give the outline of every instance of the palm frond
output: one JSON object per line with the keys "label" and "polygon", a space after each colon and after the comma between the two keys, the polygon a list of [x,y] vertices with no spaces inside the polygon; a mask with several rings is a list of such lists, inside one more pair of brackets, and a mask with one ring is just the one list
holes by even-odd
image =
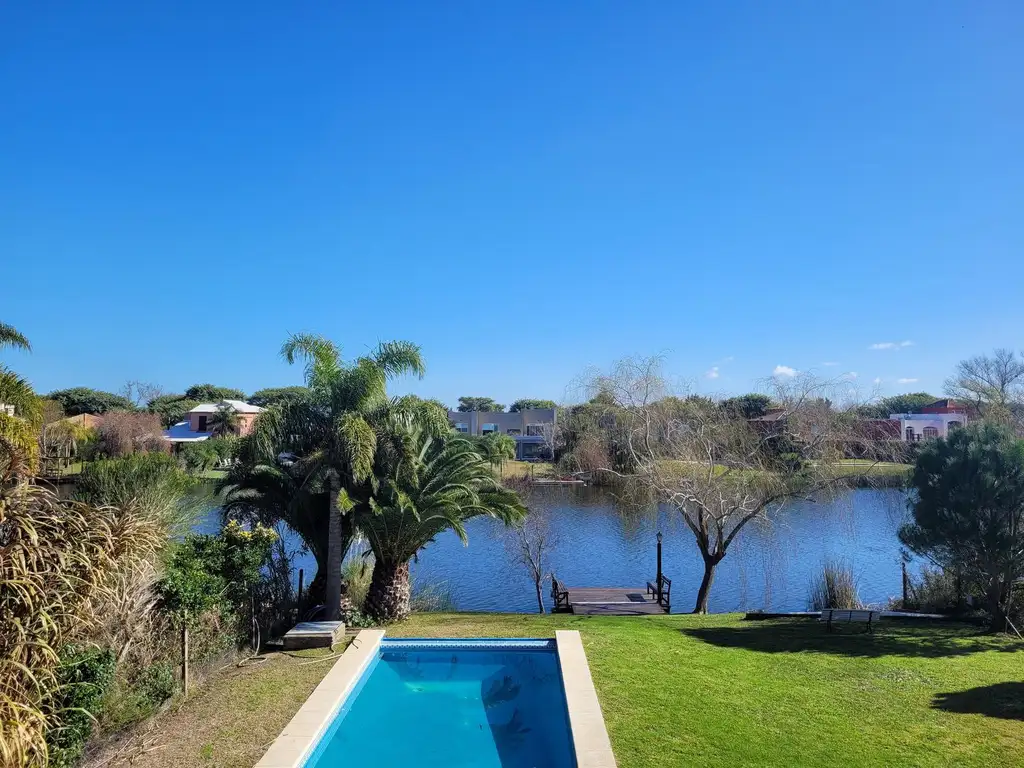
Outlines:
{"label": "palm frond", "polygon": [[21,348],[27,351],[31,351],[31,346],[27,338],[17,330],[14,326],[0,322],[0,348],[9,347]]}
{"label": "palm frond", "polygon": [[407,341],[390,341],[380,343],[370,358],[375,365],[383,370],[388,377],[411,374],[421,378],[425,375],[426,369],[419,346]]}
{"label": "palm frond", "polygon": [[341,371],[341,352],[330,340],[316,334],[301,333],[292,335],[282,344],[281,355],[290,365],[299,360],[305,361],[304,376],[307,386],[313,389],[328,388]]}

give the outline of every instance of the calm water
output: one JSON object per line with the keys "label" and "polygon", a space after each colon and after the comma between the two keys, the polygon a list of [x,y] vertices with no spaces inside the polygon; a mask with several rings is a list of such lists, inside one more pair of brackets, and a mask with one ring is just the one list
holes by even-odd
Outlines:
{"label": "calm water", "polygon": [[[715,612],[764,609],[779,610],[806,610],[810,580],[827,559],[840,560],[853,567],[862,601],[880,605],[901,592],[900,548],[895,532],[906,517],[906,494],[895,490],[856,490],[824,503],[794,502],[766,525],[751,524],[738,536],[717,571],[709,606]],[[623,514],[609,493],[599,488],[567,486],[542,489],[552,541],[546,569],[571,586],[641,586],[654,577],[656,566],[656,532],[663,531],[663,571],[673,582],[673,612],[691,611],[702,574],[702,562],[692,536],[677,512],[665,508],[642,515]],[[414,589],[445,583],[462,611],[536,612],[536,595],[526,569],[517,562],[502,525],[482,518],[468,524],[469,545],[465,548],[454,534],[444,534],[422,552],[412,568]],[[295,565],[306,569],[306,584],[312,577],[316,563],[307,555],[299,555]],[[545,601],[550,609],[549,586],[545,585]]]}
{"label": "calm water", "polygon": [[[555,649],[437,647],[400,644],[396,649],[385,640],[379,657],[343,708],[307,764],[311,768],[340,765],[369,765],[385,768],[415,766],[446,768],[569,768],[574,765],[564,694]],[[402,723],[401,734],[396,733],[395,723]]]}

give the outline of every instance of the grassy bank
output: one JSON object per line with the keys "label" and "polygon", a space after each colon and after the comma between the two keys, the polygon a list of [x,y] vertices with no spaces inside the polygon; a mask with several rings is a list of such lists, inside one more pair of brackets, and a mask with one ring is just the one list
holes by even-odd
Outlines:
{"label": "grassy bank", "polygon": [[[1021,681],[1022,644],[962,626],[883,624],[875,636],[857,632],[829,635],[814,621],[743,622],[738,615],[619,618],[482,614],[421,614],[387,631],[394,636],[549,636],[559,628],[580,629],[619,764],[623,768],[658,766],[814,766],[832,764],[859,766],[1017,766],[1024,743],[1024,685]],[[135,758],[137,767],[251,766],[332,663],[310,664],[278,653],[265,666],[229,670],[172,712],[159,719],[146,738],[160,748]]]}

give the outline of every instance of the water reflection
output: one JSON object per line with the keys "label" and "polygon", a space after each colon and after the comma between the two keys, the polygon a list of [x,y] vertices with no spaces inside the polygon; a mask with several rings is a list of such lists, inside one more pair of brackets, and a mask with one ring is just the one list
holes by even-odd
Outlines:
{"label": "water reflection", "polygon": [[[895,533],[906,517],[906,494],[897,490],[856,490],[822,502],[794,501],[769,521],[750,525],[738,536],[718,570],[709,605],[714,612],[761,609],[806,610],[810,579],[826,560],[841,560],[854,568],[862,601],[882,604],[901,590],[900,547]],[[642,587],[655,573],[655,533],[664,533],[664,573],[673,579],[673,612],[690,611],[702,573],[702,562],[692,535],[678,513],[668,508],[624,509],[607,490],[575,486],[545,488],[542,492],[552,538],[546,569],[571,586]],[[525,568],[516,562],[502,525],[482,518],[468,524],[469,546],[465,548],[454,534],[444,534],[424,550],[412,567],[414,584],[448,582],[460,610],[536,612],[535,591]],[[307,584],[316,565],[310,556],[301,556],[296,567],[305,567]]]}

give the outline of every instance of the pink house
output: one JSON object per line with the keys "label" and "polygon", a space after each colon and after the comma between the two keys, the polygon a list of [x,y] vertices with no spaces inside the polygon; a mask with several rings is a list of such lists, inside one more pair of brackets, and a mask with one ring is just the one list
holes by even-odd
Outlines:
{"label": "pink house", "polygon": [[236,434],[244,436],[250,433],[256,417],[263,409],[239,400],[224,400],[219,403],[205,403],[197,406],[187,413],[186,419],[164,431],[164,437],[172,443],[185,443],[206,440],[214,436],[212,426],[215,421],[214,416],[220,408],[228,408],[236,413],[238,425]]}

